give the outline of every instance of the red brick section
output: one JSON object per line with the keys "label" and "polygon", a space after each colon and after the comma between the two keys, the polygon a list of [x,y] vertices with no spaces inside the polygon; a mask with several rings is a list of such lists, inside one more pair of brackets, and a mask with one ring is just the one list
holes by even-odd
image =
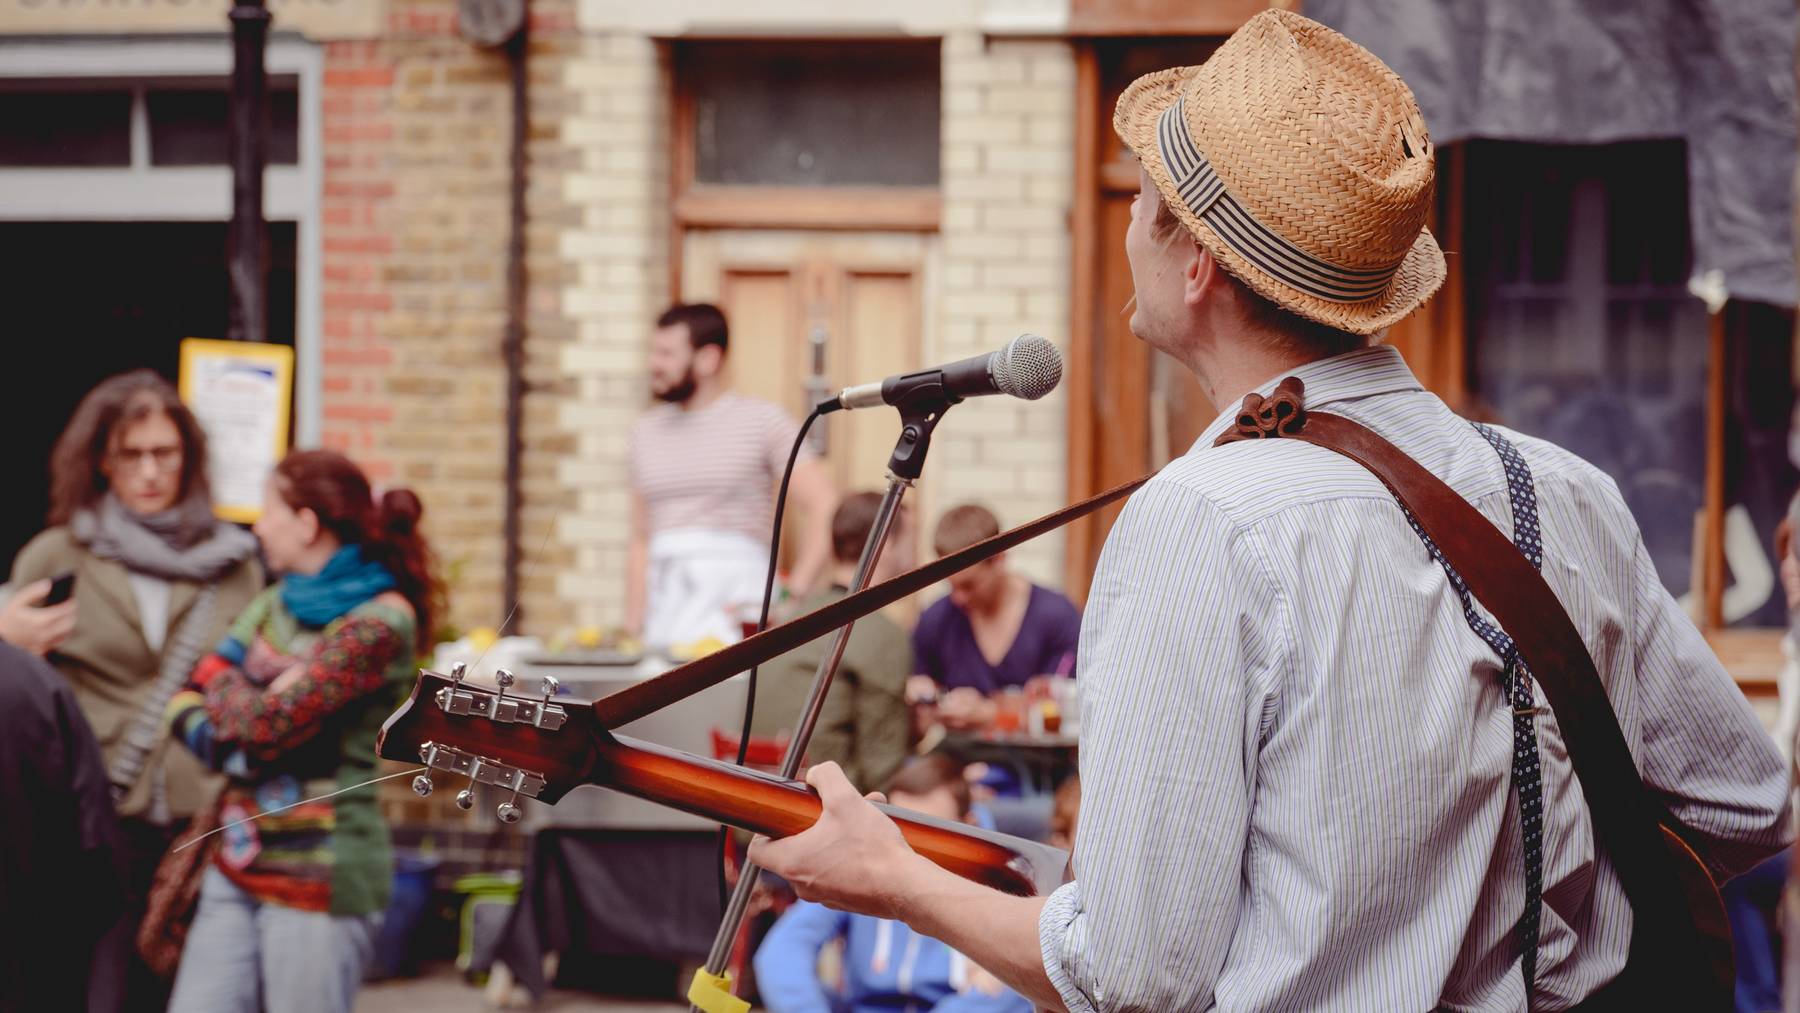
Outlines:
{"label": "red brick section", "polygon": [[388,421],[369,417],[368,410],[378,405],[379,379],[393,363],[393,352],[381,335],[381,319],[391,308],[391,298],[381,280],[385,263],[393,251],[393,239],[386,225],[394,190],[389,153],[393,136],[392,91],[394,72],[391,57],[380,42],[336,42],[326,44],[321,106],[325,159],[322,200],[323,294],[322,439],[325,445],[351,454],[380,479],[392,474],[392,464],[376,453],[376,433],[371,423]]}

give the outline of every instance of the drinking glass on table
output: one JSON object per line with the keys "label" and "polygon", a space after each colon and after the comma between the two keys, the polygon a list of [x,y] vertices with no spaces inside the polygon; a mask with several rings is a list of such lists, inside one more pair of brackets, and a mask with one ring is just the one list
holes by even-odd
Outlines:
{"label": "drinking glass on table", "polygon": [[996,699],[991,731],[1000,735],[1016,734],[1024,728],[1025,722],[1026,699],[1022,690],[1016,686],[1008,686]]}

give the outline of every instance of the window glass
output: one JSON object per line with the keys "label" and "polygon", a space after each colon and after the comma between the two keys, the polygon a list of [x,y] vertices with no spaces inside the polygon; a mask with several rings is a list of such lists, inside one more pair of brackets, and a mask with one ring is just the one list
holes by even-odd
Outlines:
{"label": "window glass", "polygon": [[[156,87],[147,91],[151,164],[160,166],[229,165],[229,94],[222,83],[206,87]],[[269,110],[268,164],[289,165],[298,164],[298,92],[295,83],[271,81],[268,92]]]}
{"label": "window glass", "polygon": [[680,70],[692,100],[696,180],[701,183],[821,186],[893,185],[932,186],[939,180],[940,74],[939,43],[802,43],[778,45],[704,42],[682,47]]}
{"label": "window glass", "polygon": [[22,167],[83,166],[129,166],[131,93],[125,89],[103,90],[50,87],[0,91],[0,166]]}
{"label": "window glass", "polygon": [[[1710,325],[1705,306],[1686,287],[1691,267],[1684,144],[1677,140],[1590,146],[1471,142],[1468,149],[1466,258],[1470,313],[1472,387],[1481,409],[1505,425],[1558,443],[1610,474],[1636,519],[1661,579],[1678,596],[1693,587],[1696,521],[1704,502]],[[1792,404],[1792,320],[1772,308],[1734,306],[1727,311],[1728,368],[1726,585],[1755,590],[1774,565],[1771,539],[1795,480],[1785,441]],[[1775,626],[1786,621],[1778,583],[1765,595],[1728,597],[1727,621]]]}

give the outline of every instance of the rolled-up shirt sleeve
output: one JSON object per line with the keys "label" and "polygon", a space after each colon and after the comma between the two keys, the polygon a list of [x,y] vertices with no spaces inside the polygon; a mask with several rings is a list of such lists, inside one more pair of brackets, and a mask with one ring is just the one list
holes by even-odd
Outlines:
{"label": "rolled-up shirt sleeve", "polygon": [[1239,529],[1199,492],[1164,477],[1136,493],[1114,526],[1096,572],[1081,635],[1080,665],[1082,807],[1079,813],[1074,864],[1077,879],[1051,895],[1039,919],[1041,952],[1048,977],[1071,1010],[1208,1009],[1246,896],[1247,840],[1260,743],[1274,712],[1282,676],[1292,657],[1291,610],[1278,591],[1252,532]]}

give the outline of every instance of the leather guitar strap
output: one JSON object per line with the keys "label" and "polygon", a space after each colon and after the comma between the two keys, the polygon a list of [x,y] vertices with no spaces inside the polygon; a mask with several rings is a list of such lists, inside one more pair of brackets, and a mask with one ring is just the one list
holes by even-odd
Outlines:
{"label": "leather guitar strap", "polygon": [[1550,704],[1591,816],[1597,842],[1612,861],[1634,912],[1633,970],[1641,969],[1638,944],[1649,944],[1643,960],[1658,960],[1669,978],[1681,979],[1696,961],[1695,936],[1681,885],[1658,823],[1666,814],[1642,782],[1593,661],[1578,631],[1542,576],[1504,534],[1450,487],[1378,434],[1347,418],[1302,409],[1303,386],[1297,378],[1287,378],[1269,400],[1254,394],[1247,398],[1236,429],[1219,438],[1220,444],[1240,439],[1282,437],[1303,440],[1344,455],[1371,471],[1414,517],[1513,643]]}

